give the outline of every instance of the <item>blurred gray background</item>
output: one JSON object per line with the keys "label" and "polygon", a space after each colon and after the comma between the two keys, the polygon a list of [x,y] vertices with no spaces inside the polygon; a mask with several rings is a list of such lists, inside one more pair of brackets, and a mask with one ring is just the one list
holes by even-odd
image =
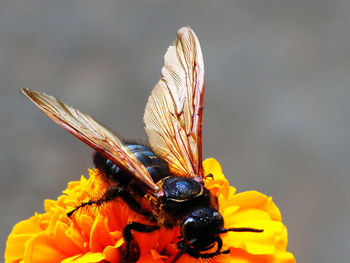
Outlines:
{"label": "blurred gray background", "polygon": [[273,197],[279,207],[289,231],[289,251],[294,253],[298,262],[349,262],[350,212],[350,161],[350,1],[310,1],[300,0],[176,1],[95,1],[1,0],[0,5],[0,159],[1,166],[0,199],[1,221],[0,225],[1,249],[3,254],[7,236],[16,222],[32,216],[35,211],[42,212],[44,198],[55,199],[71,180],[77,180],[92,166],[90,149],[51,121],[20,93],[21,88],[35,89],[52,94],[90,114],[125,138],[145,139],[142,117],[145,104],[152,88],[159,78],[164,54],[181,26],[190,25],[198,35],[203,50],[206,69],[206,88],[203,143],[204,157],[215,157],[221,162],[224,172],[239,191],[254,189]]}

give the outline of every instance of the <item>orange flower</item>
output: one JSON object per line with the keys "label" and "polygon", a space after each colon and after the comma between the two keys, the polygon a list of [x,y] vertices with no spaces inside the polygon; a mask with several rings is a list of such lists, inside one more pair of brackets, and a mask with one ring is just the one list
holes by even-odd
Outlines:
{"label": "orange flower", "polygon": [[[36,215],[15,225],[8,238],[5,256],[5,262],[60,262],[64,263],[75,262],[119,262],[121,257],[119,248],[124,244],[122,232],[126,224],[133,221],[144,222],[143,218],[127,207],[122,201],[118,200],[112,202],[99,208],[80,209],[71,219],[66,214],[81,203],[97,197],[106,189],[107,185],[102,181],[98,170],[89,170],[90,178],[88,179],[82,176],[80,181],[70,182],[67,188],[56,201],[50,200],[45,201],[45,213]],[[206,174],[212,174],[213,178],[207,177],[206,186],[218,199],[220,212],[224,218],[226,227],[247,227],[265,230],[261,233],[243,232],[230,232],[221,235],[223,242],[223,250],[230,249],[230,253],[214,257],[208,262],[234,262],[238,263],[259,262],[277,262],[290,263],[295,262],[294,256],[286,251],[287,243],[287,228],[282,224],[280,211],[273,202],[271,198],[255,191],[250,191],[236,194],[236,189],[229,185],[221,170],[219,163],[214,159],[208,159],[203,163]],[[178,253],[177,244],[179,233],[178,227],[171,229],[161,229],[152,233],[133,233],[139,245],[141,255],[138,262],[148,263],[169,262]],[[196,259],[184,254],[177,262],[196,262]]]}

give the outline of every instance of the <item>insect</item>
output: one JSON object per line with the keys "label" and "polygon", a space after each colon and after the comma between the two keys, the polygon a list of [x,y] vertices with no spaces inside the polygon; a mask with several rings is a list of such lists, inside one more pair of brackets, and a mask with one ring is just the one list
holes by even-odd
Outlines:
{"label": "insect", "polygon": [[[123,142],[114,133],[97,122],[91,117],[51,96],[23,88],[23,93],[54,121],[95,150],[94,164],[102,173],[109,186],[101,198],[83,203],[67,214],[70,218],[75,211],[85,206],[100,205],[120,198],[133,210],[146,217],[149,223],[130,222],[124,227],[123,234],[126,245],[122,262],[136,262],[139,257],[139,247],[133,236],[133,232],[150,233],[163,227],[168,228],[179,227],[181,235],[177,244],[179,251],[172,261],[174,263],[185,253],[195,258],[207,259],[223,253],[229,253],[229,250],[222,250],[223,243],[220,235],[230,231],[239,232],[260,232],[264,230],[251,228],[224,228],[224,220],[218,209],[218,201],[204,186],[204,174],[202,164],[202,124],[204,89],[204,66],[200,44],[194,32],[187,26],[178,31],[176,42],[169,47],[165,55],[161,78],[152,91],[145,109],[144,120],[149,146],[131,142]],[[140,203],[147,200],[151,209],[144,208]]]}

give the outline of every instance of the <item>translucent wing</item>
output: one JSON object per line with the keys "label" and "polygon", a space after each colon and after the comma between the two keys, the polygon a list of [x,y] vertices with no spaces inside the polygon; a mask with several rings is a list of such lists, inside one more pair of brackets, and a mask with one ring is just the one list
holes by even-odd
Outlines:
{"label": "translucent wing", "polygon": [[27,89],[22,89],[22,92],[31,100],[46,114],[55,122],[91,147],[105,156],[123,169],[127,171],[142,183],[150,190],[155,192],[158,188],[153,181],[147,170],[144,166],[121,140],[112,132],[97,122],[90,116],[81,112],[75,108],[64,103],[52,96]]}
{"label": "translucent wing", "polygon": [[162,77],[152,91],[147,103],[144,116],[145,128],[150,146],[156,153],[167,161],[172,171],[183,176],[198,176],[203,177],[202,158],[202,121],[204,90],[204,65],[200,45],[195,33],[188,27],[184,27],[179,30],[177,36],[176,43],[168,48],[164,58],[164,65],[162,69]]}

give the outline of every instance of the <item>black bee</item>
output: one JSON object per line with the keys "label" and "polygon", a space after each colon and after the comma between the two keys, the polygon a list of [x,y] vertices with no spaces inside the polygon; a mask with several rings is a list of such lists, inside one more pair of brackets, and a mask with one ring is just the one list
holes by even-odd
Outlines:
{"label": "black bee", "polygon": [[[70,218],[76,210],[82,207],[92,205],[99,205],[120,198],[133,210],[147,218],[150,224],[131,222],[125,226],[123,233],[126,242],[123,255],[123,262],[136,262],[139,257],[139,247],[133,236],[132,231],[148,233],[155,231],[162,227],[168,228],[179,227],[181,235],[177,244],[179,251],[172,262],[177,261],[180,256],[186,253],[195,258],[210,258],[229,251],[222,251],[222,240],[219,235],[229,231],[242,232],[262,232],[263,230],[248,228],[224,228],[224,221],[218,210],[218,200],[204,187],[204,174],[202,164],[202,121],[204,90],[204,67],[200,44],[195,34],[189,27],[179,29],[175,44],[169,47],[165,55],[162,71],[162,77],[153,90],[146,106],[144,117],[149,146],[133,143],[124,143],[116,135],[89,116],[51,96],[27,89],[23,89],[24,94],[28,96],[39,108],[58,124],[96,150],[94,157],[94,164],[104,175],[109,187],[100,199],[83,203],[67,214]],[[144,208],[140,203],[145,200],[149,202],[151,209]]]}

